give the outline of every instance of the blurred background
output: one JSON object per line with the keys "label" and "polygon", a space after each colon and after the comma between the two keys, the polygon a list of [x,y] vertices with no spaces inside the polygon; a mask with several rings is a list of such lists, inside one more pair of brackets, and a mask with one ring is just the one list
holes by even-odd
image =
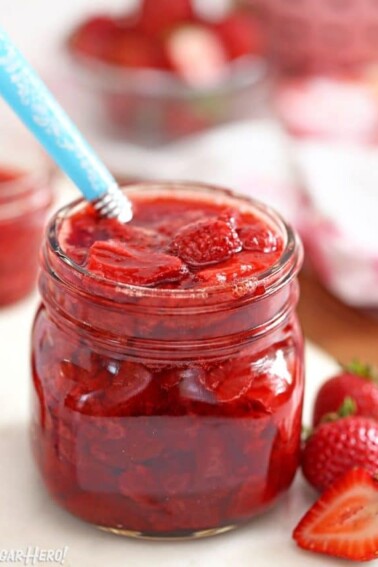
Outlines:
{"label": "blurred background", "polygon": [[[69,0],[57,3],[46,0],[1,0],[0,23],[39,71],[82,131],[120,180],[148,178],[197,180],[220,184],[254,196],[276,207],[300,232],[306,246],[306,264],[301,277],[302,292],[300,315],[306,335],[344,363],[355,357],[378,363],[378,317],[378,4],[370,0],[223,0]],[[75,195],[35,146],[4,105],[0,104],[0,199],[0,260],[4,282],[21,266],[8,262],[9,242],[13,242],[14,255],[20,257],[26,241],[34,245],[27,257],[35,259],[46,211],[54,197],[54,207]],[[7,305],[28,293],[34,287],[36,259],[28,274],[19,276],[20,287],[0,294],[0,303]],[[31,229],[22,239],[12,236],[12,225],[26,207],[33,215],[23,224]]]}

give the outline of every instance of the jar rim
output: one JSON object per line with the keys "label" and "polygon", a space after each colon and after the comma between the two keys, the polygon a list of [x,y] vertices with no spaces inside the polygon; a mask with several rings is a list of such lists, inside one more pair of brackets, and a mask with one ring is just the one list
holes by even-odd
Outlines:
{"label": "jar rim", "polygon": [[[47,227],[47,242],[48,250],[59,262],[63,266],[89,281],[100,282],[102,286],[117,290],[117,297],[113,298],[116,304],[120,293],[123,297],[138,298],[151,298],[162,299],[166,298],[200,300],[202,304],[204,299],[212,299],[222,301],[222,297],[240,299],[255,295],[256,289],[264,285],[264,296],[268,295],[293,279],[300,270],[303,259],[303,248],[299,237],[295,230],[272,208],[252,198],[225,188],[198,182],[155,181],[147,183],[143,181],[127,185],[121,188],[127,194],[144,191],[155,191],[159,196],[163,194],[172,195],[174,190],[181,196],[185,191],[194,196],[198,203],[198,196],[218,196],[221,202],[234,202],[240,210],[242,205],[252,211],[265,218],[269,223],[278,229],[284,240],[284,249],[278,260],[266,270],[256,275],[250,275],[235,281],[188,289],[166,289],[140,286],[114,281],[92,273],[82,266],[74,262],[64,251],[59,241],[59,231],[62,223],[87,203],[82,199],[78,199],[63,207],[54,214]],[[105,294],[95,293],[91,290],[90,295],[107,298]],[[61,276],[58,267],[54,265],[54,272],[57,276]]]}

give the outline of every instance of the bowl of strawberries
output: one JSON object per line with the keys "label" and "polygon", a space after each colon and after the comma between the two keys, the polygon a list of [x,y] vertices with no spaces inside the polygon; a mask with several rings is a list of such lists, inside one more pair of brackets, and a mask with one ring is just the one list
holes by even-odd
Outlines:
{"label": "bowl of strawberries", "polygon": [[134,11],[119,15],[101,14],[94,15],[79,23],[71,32],[66,42],[66,46],[77,82],[91,99],[89,106],[94,109],[96,120],[115,134],[131,141],[145,145],[154,145],[165,143],[210,129],[223,123],[257,116],[264,107],[269,79],[268,67],[264,58],[264,36],[258,20],[249,12],[233,6],[217,15],[199,11],[193,0],[142,0]]}

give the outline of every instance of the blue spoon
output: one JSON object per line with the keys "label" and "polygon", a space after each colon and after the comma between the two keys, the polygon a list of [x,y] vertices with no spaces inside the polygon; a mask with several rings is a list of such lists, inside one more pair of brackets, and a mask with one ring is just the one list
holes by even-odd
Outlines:
{"label": "blue spoon", "polygon": [[0,27],[0,94],[59,166],[72,180],[80,190],[86,199],[92,203],[101,216],[116,218],[123,222],[128,222],[132,217],[132,211],[131,204],[119,188],[118,184],[105,166],[99,159],[41,80],[5,32]]}

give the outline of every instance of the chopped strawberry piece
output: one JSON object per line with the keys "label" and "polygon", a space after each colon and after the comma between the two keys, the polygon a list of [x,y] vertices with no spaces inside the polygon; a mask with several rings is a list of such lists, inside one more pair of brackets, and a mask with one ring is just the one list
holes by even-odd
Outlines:
{"label": "chopped strawberry piece", "polygon": [[120,223],[117,219],[107,218],[99,218],[95,211],[89,207],[76,214],[75,223],[75,230],[63,230],[60,238],[61,244],[65,250],[75,262],[82,264],[87,257],[89,248],[96,242],[112,239],[128,244],[134,249],[149,250],[162,249],[167,241],[166,237],[152,229]]}
{"label": "chopped strawberry piece", "polygon": [[176,29],[169,35],[166,48],[169,61],[177,74],[189,84],[198,87],[209,85],[219,82],[224,75],[227,62],[227,57],[222,44],[218,37],[212,30],[200,25],[192,25],[188,26],[181,26]]}
{"label": "chopped strawberry piece", "polygon": [[230,223],[217,219],[208,218],[190,224],[180,230],[177,234],[172,243],[172,249],[182,260],[191,265],[196,266],[202,266],[220,263],[226,260],[241,250],[241,243],[235,230]]}
{"label": "chopped strawberry piece", "polygon": [[255,265],[248,260],[244,261],[240,254],[237,260],[232,258],[220,266],[216,266],[202,270],[197,273],[197,279],[207,286],[226,284],[235,281],[242,279],[257,273]]}
{"label": "chopped strawberry piece", "polygon": [[114,38],[111,47],[108,52],[108,61],[119,66],[130,68],[163,68],[167,67],[167,61],[163,49],[159,43],[137,31],[124,30]]}
{"label": "chopped strawberry piece", "polygon": [[194,18],[194,13],[192,5],[192,0],[143,0],[142,10],[139,25],[140,29],[145,33],[151,36],[160,36],[175,25],[185,22],[191,22]]}
{"label": "chopped strawberry piece", "polygon": [[279,240],[277,235],[275,235],[273,231],[260,225],[252,226],[245,226],[238,230],[239,237],[245,250],[251,251],[268,253],[276,251],[279,246]]}
{"label": "chopped strawberry piece", "polygon": [[307,550],[356,561],[366,561],[378,558],[378,481],[362,468],[355,468],[348,472],[328,489],[304,516],[293,532],[293,538],[300,547]]}
{"label": "chopped strawberry piece", "polygon": [[192,368],[185,369],[180,372],[181,381],[179,387],[179,391],[181,399],[190,403],[199,403],[214,404],[215,399],[212,393],[204,387],[204,372],[202,369],[193,366]]}
{"label": "chopped strawberry piece", "polygon": [[232,14],[227,18],[218,23],[215,28],[230,58],[235,59],[244,55],[253,54],[251,55],[261,54],[264,50],[265,44],[260,22],[246,14],[242,12],[237,12]]}
{"label": "chopped strawberry piece", "polygon": [[70,38],[70,45],[72,49],[88,56],[101,58],[105,57],[109,47],[113,40],[114,36],[118,31],[118,25],[111,17],[99,15],[90,19],[79,27]]}
{"label": "chopped strawberry piece", "polygon": [[290,397],[293,387],[293,379],[294,369],[289,368],[293,353],[288,349],[282,350],[276,348],[267,350],[265,356],[260,352],[257,358],[248,353],[243,355],[239,353],[238,357],[229,360],[219,365],[208,368],[206,373],[200,376],[200,380],[207,390],[212,391],[219,402],[228,402],[237,400],[243,397],[254,405],[255,409],[263,414],[272,414],[283,400]]}
{"label": "chopped strawberry piece", "polygon": [[251,387],[256,376],[253,370],[253,362],[250,356],[230,360],[210,369],[200,377],[201,383],[211,392],[215,394],[217,400],[222,403],[235,401],[239,399],[247,393]]}
{"label": "chopped strawberry piece", "polygon": [[[72,410],[84,414],[96,416],[115,416],[122,415],[126,411],[140,410],[148,400],[152,389],[154,389],[155,384],[152,380],[152,375],[146,367],[140,364],[125,361],[116,373],[112,377],[109,384],[109,375],[107,378],[102,371],[98,374],[102,377],[102,388],[92,389],[89,393],[87,386],[79,383],[71,388],[65,399],[65,405]],[[111,446],[109,445],[107,450],[111,451]],[[94,385],[98,386],[98,382]]]}
{"label": "chopped strawberry piece", "polygon": [[289,399],[293,391],[293,378],[296,372],[295,365],[296,353],[291,347],[282,348],[276,343],[274,347],[266,350],[265,357],[260,354],[260,358],[255,366],[251,364],[251,370],[254,374],[254,381],[248,396],[253,402],[261,405],[261,410],[263,410],[268,414],[273,414],[284,401]]}
{"label": "chopped strawberry piece", "polygon": [[152,253],[148,254],[134,250],[119,242],[112,240],[105,242],[97,242],[93,244],[89,252],[87,267],[91,272],[114,281],[136,285],[148,286],[170,281],[176,281],[182,278],[185,274],[185,267],[179,258],[159,253]]}
{"label": "chopped strawberry piece", "polygon": [[104,384],[103,377],[92,371],[91,372],[67,360],[63,360],[60,364],[60,371],[57,378],[57,386],[59,386],[62,392],[63,387],[67,392],[73,384],[79,384],[83,392],[91,391],[100,389]]}

